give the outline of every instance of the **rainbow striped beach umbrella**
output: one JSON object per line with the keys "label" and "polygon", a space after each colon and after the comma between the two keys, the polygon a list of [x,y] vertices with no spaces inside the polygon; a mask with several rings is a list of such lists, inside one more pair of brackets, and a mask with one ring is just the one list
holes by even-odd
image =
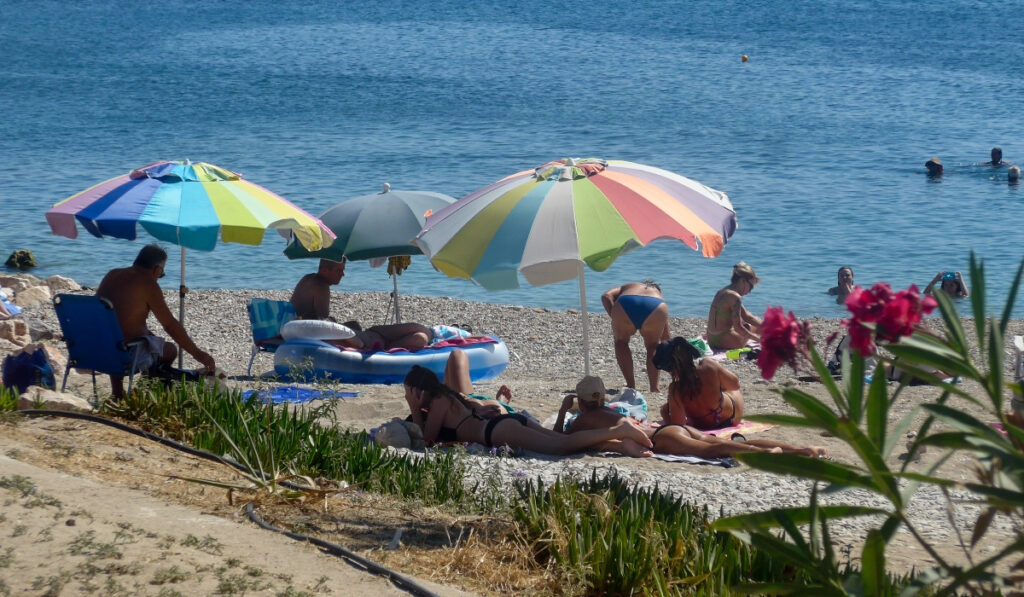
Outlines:
{"label": "rainbow striped beach umbrella", "polygon": [[135,240],[139,225],[155,238],[181,247],[181,296],[179,319],[184,320],[185,268],[185,248],[211,252],[219,242],[260,245],[267,229],[275,229],[287,239],[290,232],[308,250],[318,250],[333,243],[334,234],[316,218],[283,198],[260,186],[243,179],[240,174],[206,163],[183,161],[159,161],[101,183],[65,199],[46,212],[46,219],[53,233],[70,238],[78,238],[77,223],[94,236]]}
{"label": "rainbow striped beach umbrella", "polygon": [[470,279],[491,290],[519,288],[519,274],[530,284],[537,286],[579,278],[583,321],[583,344],[587,354],[585,368],[589,374],[589,357],[584,264],[596,271],[604,271],[621,255],[660,239],[677,239],[707,257],[718,256],[737,227],[736,214],[726,194],[679,175],[664,170],[627,161],[591,159],[560,159],[507,177],[470,194],[428,218],[422,231],[414,241],[439,270],[450,276]]}

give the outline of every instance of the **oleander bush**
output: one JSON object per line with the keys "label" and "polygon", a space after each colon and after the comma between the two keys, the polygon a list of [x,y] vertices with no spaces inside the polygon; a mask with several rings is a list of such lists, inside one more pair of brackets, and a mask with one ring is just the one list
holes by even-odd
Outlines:
{"label": "oleander bush", "polygon": [[[915,286],[894,294],[884,283],[867,290],[857,287],[846,302],[852,316],[844,321],[853,349],[842,359],[842,384],[834,382],[808,331],[808,324],[774,306],[766,311],[759,364],[766,379],[785,363],[797,368],[810,365],[827,390],[827,401],[796,388],[779,389],[783,399],[801,414],[794,416],[758,416],[751,419],[823,430],[851,446],[859,461],[851,464],[814,460],[788,455],[743,454],[737,457],[754,468],[811,479],[817,483],[808,506],[735,516],[718,520],[712,525],[776,555],[812,577],[808,589],[835,595],[877,595],[886,591],[886,549],[898,530],[906,531],[935,563],[919,574],[900,594],[997,595],[1019,588],[1024,568],[1024,417],[1007,411],[1005,396],[1024,393],[1024,386],[1004,378],[1005,339],[1024,269],[1024,261],[1018,269],[1000,317],[991,317],[986,313],[984,266],[970,255],[972,330],[965,330],[953,301],[939,291],[934,299],[920,296]],[[950,488],[967,488],[984,507],[962,549],[964,564],[944,558],[936,544],[917,528],[909,515],[910,501],[922,485],[937,486],[953,509]],[[869,532],[862,549],[860,578],[842,575],[829,539],[832,520],[869,513],[878,515],[883,522]],[[894,424],[889,424],[890,407],[900,399],[910,376],[927,381],[943,391],[935,401],[915,408]],[[850,487],[865,489],[887,500],[889,508],[871,509],[853,505],[822,508],[817,504],[818,484],[828,491]],[[1011,541],[980,558],[970,550],[985,537],[995,517],[1007,517],[1016,533]],[[940,467],[959,451],[975,457],[973,483],[947,477]],[[925,418],[910,435],[914,438],[901,465],[892,468],[886,462],[923,411]],[[921,317],[938,307],[946,331],[942,337],[919,328]],[[942,452],[923,472],[911,471],[911,465],[926,446]],[[899,367],[911,374],[891,389],[882,370],[899,359]],[[949,404],[953,395],[981,408],[985,415],[977,418]],[[881,362],[868,383],[865,379],[865,359],[872,356]],[[971,394],[955,377],[978,383],[980,395]],[[976,360],[971,353],[971,336],[982,357]],[[1006,433],[999,433],[989,422],[999,422]],[[889,354],[878,353],[878,345],[884,346]],[[997,566],[1011,573],[999,574]]]}

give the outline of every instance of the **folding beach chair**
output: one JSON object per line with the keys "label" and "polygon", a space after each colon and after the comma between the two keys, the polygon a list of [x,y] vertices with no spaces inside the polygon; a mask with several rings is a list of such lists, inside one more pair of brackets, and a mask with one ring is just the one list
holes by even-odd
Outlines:
{"label": "folding beach chair", "polygon": [[108,299],[92,296],[61,294],[52,299],[68,351],[68,361],[60,391],[65,391],[68,374],[72,367],[91,370],[94,393],[98,398],[96,383],[96,371],[114,376],[129,376],[128,393],[130,394],[144,340],[126,342],[112,304]]}
{"label": "folding beach chair", "polygon": [[251,375],[251,369],[256,355],[261,352],[274,353],[284,341],[280,334],[281,326],[297,317],[294,308],[290,302],[253,297],[247,307],[252,330],[253,340],[250,360],[247,371],[247,375]]}

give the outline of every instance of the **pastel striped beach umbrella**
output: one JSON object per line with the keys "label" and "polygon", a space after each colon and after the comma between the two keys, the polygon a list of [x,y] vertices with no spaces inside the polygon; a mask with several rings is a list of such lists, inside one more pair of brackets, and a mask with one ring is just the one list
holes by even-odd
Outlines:
{"label": "pastel striped beach umbrella", "polygon": [[155,239],[181,246],[181,283],[179,319],[184,321],[185,267],[185,248],[211,252],[219,242],[260,245],[267,229],[274,229],[287,238],[290,232],[304,246],[311,250],[318,250],[334,241],[334,234],[315,217],[267,189],[243,179],[240,174],[207,163],[184,161],[159,161],[93,186],[58,203],[45,213],[53,233],[70,238],[77,238],[79,225],[96,237],[111,237],[134,240],[139,225]]}
{"label": "pastel striped beach umbrella", "polygon": [[589,374],[589,353],[584,264],[597,272],[606,270],[621,255],[660,239],[677,239],[707,257],[718,256],[738,226],[735,212],[727,195],[688,178],[657,168],[626,161],[591,159],[560,159],[507,177],[466,196],[427,219],[423,229],[414,241],[439,270],[450,276],[470,279],[490,290],[519,288],[519,274],[530,284],[538,286],[579,278],[584,342],[586,370]]}

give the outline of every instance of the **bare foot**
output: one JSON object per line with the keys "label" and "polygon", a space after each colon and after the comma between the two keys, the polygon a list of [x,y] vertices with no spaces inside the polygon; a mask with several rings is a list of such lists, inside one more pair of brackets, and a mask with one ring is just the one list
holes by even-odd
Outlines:
{"label": "bare foot", "polygon": [[824,447],[818,446],[812,446],[810,449],[812,457],[827,459],[831,457],[828,449]]}
{"label": "bare foot", "polygon": [[784,453],[781,447],[774,447],[769,450],[769,453],[778,454]]}
{"label": "bare foot", "polygon": [[638,444],[630,438],[626,438],[619,440],[620,444],[619,452],[627,456],[634,457],[649,457],[653,456],[653,452],[649,449]]}
{"label": "bare foot", "polygon": [[632,423],[629,419],[624,417],[616,425],[614,429],[617,430],[619,439],[630,439],[640,445],[649,449],[654,446],[644,431]]}

